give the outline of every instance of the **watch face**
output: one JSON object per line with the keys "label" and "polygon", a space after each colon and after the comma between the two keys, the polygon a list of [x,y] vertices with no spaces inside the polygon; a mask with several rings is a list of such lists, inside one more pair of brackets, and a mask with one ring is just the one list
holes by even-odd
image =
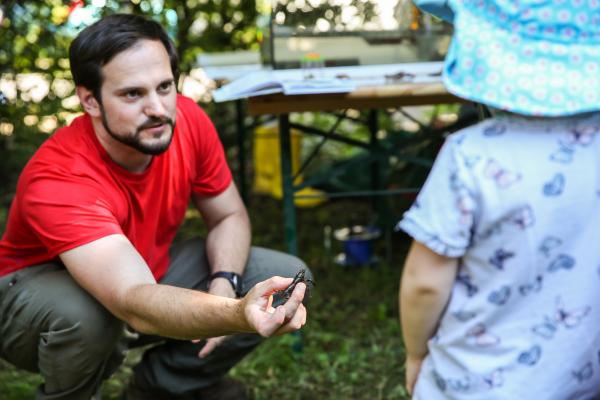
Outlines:
{"label": "watch face", "polygon": [[243,290],[243,284],[240,276],[233,272],[220,271],[215,273],[211,277],[211,279],[218,277],[224,278],[228,280],[233,287],[233,288],[236,293],[240,297]]}
{"label": "watch face", "polygon": [[234,275],[233,278],[233,284],[234,282],[236,292],[241,296],[241,292],[243,291],[243,285],[241,280],[239,276],[238,275]]}

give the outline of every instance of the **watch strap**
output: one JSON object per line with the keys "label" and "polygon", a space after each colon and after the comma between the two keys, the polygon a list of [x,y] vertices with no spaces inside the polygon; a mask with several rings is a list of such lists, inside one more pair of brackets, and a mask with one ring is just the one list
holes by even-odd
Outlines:
{"label": "watch strap", "polygon": [[219,271],[212,274],[209,279],[211,281],[217,278],[224,278],[228,280],[232,286],[235,292],[237,297],[242,297],[243,290],[243,286],[242,279],[240,275],[236,273],[227,271]]}

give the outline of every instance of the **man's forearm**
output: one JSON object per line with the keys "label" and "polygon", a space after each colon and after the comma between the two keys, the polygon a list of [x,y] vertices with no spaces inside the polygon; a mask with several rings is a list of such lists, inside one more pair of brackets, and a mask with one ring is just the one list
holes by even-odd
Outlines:
{"label": "man's forearm", "polygon": [[206,293],[159,284],[142,284],[129,289],[122,300],[123,309],[126,313],[125,318],[126,322],[139,332],[180,339],[195,339],[206,337],[218,336],[242,332],[252,332],[243,312],[241,301],[212,295]]}
{"label": "man's forearm", "polygon": [[210,230],[207,236],[206,242],[207,256],[212,272],[223,271],[228,271],[243,274],[248,257],[251,238],[250,225],[246,212],[240,212],[229,216],[221,221]]}

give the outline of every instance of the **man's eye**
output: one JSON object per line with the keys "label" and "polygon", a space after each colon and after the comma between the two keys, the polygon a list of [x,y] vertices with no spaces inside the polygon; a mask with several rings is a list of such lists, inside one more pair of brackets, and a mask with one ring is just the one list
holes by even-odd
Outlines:
{"label": "man's eye", "polygon": [[140,93],[138,92],[140,91],[134,90],[126,92],[125,91],[124,95],[126,98],[131,99],[139,97]]}
{"label": "man's eye", "polygon": [[160,85],[159,86],[159,91],[165,92],[169,91],[172,85],[172,82],[167,82],[169,83],[164,83]]}

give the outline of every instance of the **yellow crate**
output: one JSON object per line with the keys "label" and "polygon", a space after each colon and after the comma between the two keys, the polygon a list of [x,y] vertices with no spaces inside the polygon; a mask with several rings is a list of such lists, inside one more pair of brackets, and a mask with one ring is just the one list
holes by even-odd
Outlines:
{"label": "yellow crate", "polygon": [[[254,168],[254,176],[253,189],[255,193],[266,194],[278,199],[283,199],[280,154],[280,144],[277,124],[269,124],[255,128],[253,152]],[[291,130],[291,162],[292,174],[295,175],[300,167],[300,156],[302,141],[302,136],[297,130]],[[324,193],[312,188],[305,188],[296,193],[300,195],[313,194],[321,194],[323,197],[295,199],[295,205],[299,207],[310,207],[321,203],[326,200]],[[301,174],[294,181],[295,185],[302,183],[303,178]]]}

